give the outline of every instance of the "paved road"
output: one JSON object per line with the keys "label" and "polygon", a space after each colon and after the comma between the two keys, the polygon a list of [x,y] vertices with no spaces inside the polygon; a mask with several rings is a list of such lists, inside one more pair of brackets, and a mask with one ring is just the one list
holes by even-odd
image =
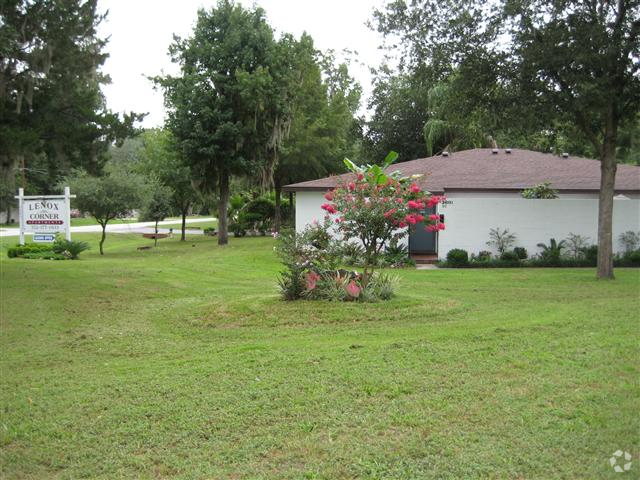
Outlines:
{"label": "paved road", "polygon": [[[134,223],[107,224],[107,232],[118,233],[153,233],[153,228],[156,222],[138,222]],[[71,227],[71,233],[101,232],[101,225],[88,225],[86,226],[79,226]],[[19,228],[2,228],[0,231],[0,237],[19,236]],[[187,219],[186,221],[187,225],[214,221],[215,217],[205,217],[207,218]],[[159,222],[159,225],[179,224],[181,220],[168,220]],[[198,230],[188,230],[187,233],[203,233]],[[159,229],[163,233],[168,232],[168,229]],[[174,232],[178,233],[180,228],[174,228]],[[28,232],[26,235],[30,235]]]}

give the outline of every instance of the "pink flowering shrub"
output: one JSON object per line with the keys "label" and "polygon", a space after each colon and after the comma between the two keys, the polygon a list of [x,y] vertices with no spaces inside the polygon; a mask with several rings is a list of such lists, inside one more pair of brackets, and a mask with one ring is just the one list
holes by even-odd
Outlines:
{"label": "pink flowering shrub", "polygon": [[[371,301],[386,300],[393,297],[398,278],[387,273],[374,271],[386,248],[397,249],[398,240],[406,236],[411,229],[422,228],[441,231],[445,227],[437,214],[425,215],[425,210],[435,206],[444,199],[423,190],[418,184],[418,178],[401,178],[398,172],[388,173],[384,171],[398,156],[392,152],[387,158],[383,166],[371,165],[360,167],[345,159],[345,163],[354,175],[324,195],[327,201],[322,207],[326,214],[323,222],[315,222],[300,233],[284,231],[277,239],[276,251],[286,268],[281,274],[279,281],[283,297],[288,300],[305,299],[319,299],[331,301]],[[358,272],[339,269],[344,260],[342,253],[346,244],[356,247],[361,244],[364,271]]]}
{"label": "pink flowering shrub", "polygon": [[421,188],[417,182],[419,177],[409,178],[402,178],[398,172],[385,173],[385,169],[397,158],[396,152],[391,152],[385,160],[383,166],[375,165],[357,166],[345,158],[345,164],[354,175],[352,179],[343,182],[325,195],[326,202],[320,207],[326,211],[327,219],[332,219],[344,241],[358,241],[364,247],[364,271],[361,284],[365,287],[377,263],[377,258],[388,245],[404,237],[421,222],[428,231],[444,230],[445,226],[438,215],[434,214],[424,217],[424,211],[444,201],[446,197],[433,195]]}

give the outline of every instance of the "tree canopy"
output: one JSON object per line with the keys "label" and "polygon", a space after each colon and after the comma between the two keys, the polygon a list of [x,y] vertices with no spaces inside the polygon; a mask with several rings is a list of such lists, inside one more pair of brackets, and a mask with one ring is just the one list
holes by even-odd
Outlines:
{"label": "tree canopy", "polygon": [[59,179],[75,168],[81,167],[90,172],[99,173],[106,158],[104,154],[109,144],[133,133],[134,123],[143,116],[132,112],[121,117],[107,109],[100,88],[110,80],[100,70],[107,56],[103,51],[107,41],[97,36],[97,27],[106,17],[97,13],[97,0],[73,0],[62,2],[39,0],[7,0],[0,5],[0,116],[0,159],[3,175],[2,181],[14,191],[17,177],[21,186],[29,186],[29,191],[35,193],[48,193]]}
{"label": "tree canopy", "polygon": [[[640,3],[633,0],[583,2],[578,0],[561,2],[505,0],[497,2],[441,0],[397,0],[374,12],[374,27],[388,38],[401,40],[399,69],[417,78],[430,78],[435,89],[454,94],[442,96],[439,110],[434,108],[425,124],[426,141],[433,151],[437,141],[449,143],[486,135],[509,142],[511,146],[574,146],[582,153],[591,150],[579,144],[589,143],[594,156],[601,160],[601,187],[599,207],[598,277],[613,278],[611,230],[617,155],[623,153],[625,158],[633,158],[629,151],[619,152],[619,134],[637,130],[640,101]],[[624,144],[627,149],[634,144],[627,137]]]}

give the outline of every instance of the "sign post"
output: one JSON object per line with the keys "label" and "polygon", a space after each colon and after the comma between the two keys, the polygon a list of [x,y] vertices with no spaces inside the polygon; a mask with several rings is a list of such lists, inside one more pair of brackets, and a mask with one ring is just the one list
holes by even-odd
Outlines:
{"label": "sign post", "polygon": [[19,188],[18,194],[15,198],[19,200],[20,232],[20,244],[25,245],[25,233],[33,233],[33,240],[37,242],[53,242],[57,233],[64,231],[66,240],[71,240],[70,223],[70,213],[71,208],[70,201],[76,195],[71,195],[69,187],[64,187],[64,195],[34,196],[24,196],[24,188]]}
{"label": "sign post", "polygon": [[23,217],[23,208],[24,190],[23,188],[19,188],[17,199],[19,200],[19,217],[20,221],[19,242],[20,246],[25,244],[24,238]]}

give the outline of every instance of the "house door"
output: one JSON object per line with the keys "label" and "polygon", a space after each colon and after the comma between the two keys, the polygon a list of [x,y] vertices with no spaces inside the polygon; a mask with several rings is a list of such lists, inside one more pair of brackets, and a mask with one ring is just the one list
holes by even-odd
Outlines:
{"label": "house door", "polygon": [[[425,223],[420,223],[416,225],[415,230],[409,236],[409,252],[419,254],[433,254],[437,253],[437,233],[425,230]],[[426,210],[423,214],[425,217],[436,212],[436,207]]]}

